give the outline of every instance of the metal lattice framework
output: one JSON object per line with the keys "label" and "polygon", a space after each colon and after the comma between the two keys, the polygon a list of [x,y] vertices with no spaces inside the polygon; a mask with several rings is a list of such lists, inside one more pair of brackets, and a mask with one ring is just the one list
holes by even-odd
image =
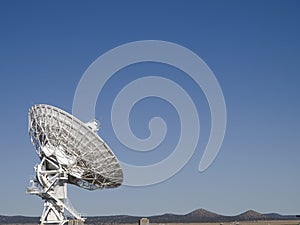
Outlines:
{"label": "metal lattice framework", "polygon": [[[67,198],[67,183],[76,185],[89,190],[118,187],[122,184],[123,178],[123,172],[116,157],[108,146],[97,134],[99,126],[96,121],[84,123],[66,112],[52,106],[42,104],[31,107],[29,111],[29,133],[35,149],[41,160],[40,164],[35,166],[36,176],[31,182],[32,186],[27,189],[27,193],[37,195],[44,199],[44,210],[41,219],[41,224],[54,224],[63,225],[68,222],[79,224],[83,224],[84,220],[73,208],[70,204]],[[69,220],[65,213],[67,212],[76,220]]]}
{"label": "metal lattice framework", "polygon": [[97,135],[96,130],[91,123],[85,124],[71,115],[55,107],[47,105],[34,105],[29,112],[29,132],[34,146],[39,156],[44,154],[48,157],[53,155],[69,176],[68,182],[90,190],[108,188],[112,188],[120,186],[123,180],[123,173],[118,161],[108,145]]}

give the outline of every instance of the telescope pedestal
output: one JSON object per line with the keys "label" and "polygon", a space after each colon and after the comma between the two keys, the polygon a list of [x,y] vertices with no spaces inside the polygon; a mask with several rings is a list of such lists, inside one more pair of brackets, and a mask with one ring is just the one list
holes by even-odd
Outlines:
{"label": "telescope pedestal", "polygon": [[[42,225],[54,224],[52,225],[63,225],[67,224],[76,225],[81,225],[84,223],[84,219],[71,207],[67,198],[67,186],[68,176],[55,161],[47,157],[43,157],[40,164],[35,167],[36,173],[36,179],[30,181],[31,183],[31,187],[27,188],[27,193],[37,195],[44,200],[44,209],[40,221]],[[65,211],[68,211],[70,215],[74,218],[74,220],[70,220],[65,216]]]}

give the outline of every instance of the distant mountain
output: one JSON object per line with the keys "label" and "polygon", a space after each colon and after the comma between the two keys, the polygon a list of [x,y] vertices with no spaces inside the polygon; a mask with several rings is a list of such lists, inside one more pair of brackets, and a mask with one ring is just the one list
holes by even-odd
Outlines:
{"label": "distant mountain", "polygon": [[86,221],[85,220],[85,224],[95,224],[93,225],[101,224],[101,225],[105,224],[109,224],[116,223],[114,224],[129,223],[136,223],[139,221],[140,217],[131,216],[125,215],[118,215],[114,216],[102,216],[88,217]]}
{"label": "distant mountain", "polygon": [[[184,215],[170,214],[171,213],[160,215],[152,216],[148,217],[150,222],[157,223],[183,223],[216,222],[221,222],[244,221],[271,220],[293,220],[300,219],[293,215],[282,215],[274,213],[262,214],[253,210],[249,210],[245,212],[235,216],[227,216],[221,215],[208,211],[204,209],[198,209]],[[138,220],[142,217],[123,215],[119,215],[115,216],[104,216],[88,217],[85,223],[86,224],[102,225],[107,224],[136,223],[138,223]],[[24,223],[32,224],[39,224],[39,217],[9,216],[0,216],[0,224],[26,224]]]}
{"label": "distant mountain", "polygon": [[283,218],[286,219],[298,219],[299,221],[299,218],[296,218],[299,216],[295,215],[283,215],[285,216],[275,213],[267,213],[263,215],[267,216],[268,219],[273,220],[279,220]]}
{"label": "distant mountain", "polygon": [[199,209],[192,211],[192,212],[185,215],[187,217],[194,217],[209,218],[214,218],[219,217],[221,216],[217,214],[206,210],[204,209]]}
{"label": "distant mountain", "polygon": [[189,222],[197,222],[201,221],[206,222],[223,221],[223,219],[222,219],[224,216],[208,211],[204,209],[199,209],[192,211],[192,212],[185,215],[183,215],[181,219],[184,219],[184,221]]}
{"label": "distant mountain", "polygon": [[257,220],[265,220],[269,217],[268,216],[257,212],[252,210],[249,210],[235,217],[240,221]]}
{"label": "distant mountain", "polygon": [[0,224],[14,224],[31,223],[37,223],[39,222],[39,218],[35,217],[16,216],[1,216],[0,214]]}

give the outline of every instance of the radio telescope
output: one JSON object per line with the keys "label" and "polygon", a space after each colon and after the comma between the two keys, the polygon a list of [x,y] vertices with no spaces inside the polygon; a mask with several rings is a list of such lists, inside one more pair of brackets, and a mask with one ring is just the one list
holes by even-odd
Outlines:
{"label": "radio telescope", "polygon": [[44,209],[40,221],[42,225],[46,224],[61,225],[68,223],[71,224],[83,224],[85,219],[72,207],[67,197],[67,183],[72,184],[90,190],[109,188],[114,188],[120,186],[123,180],[123,172],[117,159],[109,147],[97,134],[99,128],[97,120],[85,123],[64,111],[52,106],[41,104],[32,106],[29,111],[29,134],[33,145],[41,161],[35,168],[36,175],[34,179],[30,180],[31,186],[27,188],[27,193],[37,195],[44,200]]}

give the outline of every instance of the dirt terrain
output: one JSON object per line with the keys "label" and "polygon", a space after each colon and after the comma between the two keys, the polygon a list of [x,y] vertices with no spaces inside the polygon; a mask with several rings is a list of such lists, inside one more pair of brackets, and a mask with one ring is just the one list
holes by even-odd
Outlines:
{"label": "dirt terrain", "polygon": [[[279,221],[245,221],[241,222],[223,223],[151,223],[151,221],[149,225],[300,225],[300,220],[283,220]],[[122,224],[110,223],[101,223],[97,224],[89,224],[92,225],[138,225],[138,223],[126,223]],[[29,223],[27,224],[15,223],[13,224],[6,224],[9,225],[39,225],[37,224]],[[3,225],[6,223],[1,223],[1,225]],[[88,225],[87,222],[86,225]]]}

